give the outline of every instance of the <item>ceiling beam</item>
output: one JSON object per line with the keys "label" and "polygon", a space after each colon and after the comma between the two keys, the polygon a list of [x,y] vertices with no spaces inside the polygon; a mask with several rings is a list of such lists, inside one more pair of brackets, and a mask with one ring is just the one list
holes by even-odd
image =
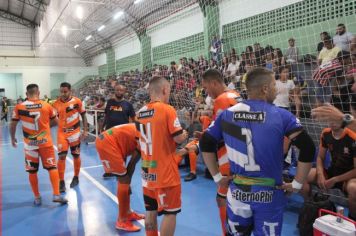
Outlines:
{"label": "ceiling beam", "polygon": [[35,28],[36,26],[37,25],[33,22],[26,19],[22,18],[21,17],[7,11],[0,9],[0,17],[4,18],[22,25],[27,27],[30,28]]}
{"label": "ceiling beam", "polygon": [[37,9],[38,8],[40,12],[45,12],[47,6],[48,6],[45,2],[40,0],[41,1],[33,0],[18,0],[16,1],[22,2],[22,3]]}

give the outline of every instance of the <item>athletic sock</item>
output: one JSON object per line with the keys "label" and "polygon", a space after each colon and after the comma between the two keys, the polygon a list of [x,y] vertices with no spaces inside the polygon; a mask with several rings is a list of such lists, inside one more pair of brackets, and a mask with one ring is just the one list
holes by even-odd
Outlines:
{"label": "athletic sock", "polygon": [[75,157],[73,161],[74,161],[74,176],[78,176],[80,171],[81,165],[81,161],[80,157]]}
{"label": "athletic sock", "polygon": [[60,195],[59,188],[59,177],[58,170],[56,169],[52,169],[48,171],[49,173],[50,180],[52,185],[53,193],[53,195]]}
{"label": "athletic sock", "polygon": [[118,182],[117,187],[118,188],[117,192],[117,196],[119,204],[119,215],[118,220],[127,220],[128,213],[130,209],[130,202],[129,189],[130,185],[128,184],[122,184]]}
{"label": "athletic sock", "polygon": [[32,190],[34,194],[35,198],[40,197],[39,189],[38,184],[38,180],[37,173],[29,173],[29,180]]}
{"label": "athletic sock", "polygon": [[222,229],[223,233],[223,235],[226,235],[226,219],[227,215],[226,210],[226,206],[223,206],[219,207],[219,212],[221,224]]}
{"label": "athletic sock", "polygon": [[58,172],[59,174],[59,178],[61,181],[64,180],[64,174],[66,166],[65,161],[66,160],[63,160],[59,159],[57,163]]}
{"label": "athletic sock", "polygon": [[189,152],[190,169],[190,172],[196,174],[197,160],[197,156],[194,150],[193,152]]}

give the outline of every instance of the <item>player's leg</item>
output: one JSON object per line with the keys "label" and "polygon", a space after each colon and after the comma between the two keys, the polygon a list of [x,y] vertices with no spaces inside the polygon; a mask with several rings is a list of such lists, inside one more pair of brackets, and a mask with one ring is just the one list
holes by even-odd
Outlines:
{"label": "player's leg", "polygon": [[164,215],[161,224],[160,231],[160,235],[162,235],[173,236],[175,231],[176,225],[176,216],[181,210],[181,185],[177,185],[177,186],[160,189],[158,190],[157,195],[158,193],[157,199],[159,207],[159,209],[163,209],[159,213]]}
{"label": "player's leg", "polygon": [[[227,188],[218,187],[216,198],[217,205],[219,209],[219,213],[222,231],[224,236],[226,233],[226,216],[227,212],[226,205],[226,198],[228,190]],[[226,163],[225,163],[219,166],[220,173],[221,172],[223,176],[228,176],[230,171],[229,169],[229,165]]]}
{"label": "player's leg", "polygon": [[232,193],[233,189],[232,191],[228,190],[227,195],[227,200],[229,204],[227,204],[227,224],[226,226],[227,230],[226,235],[230,236],[241,235],[246,236],[251,235],[251,233],[253,229],[253,219],[252,210],[250,204],[244,203],[240,201],[233,197]]}
{"label": "player's leg", "polygon": [[197,143],[199,143],[195,140],[194,140],[188,144],[189,154],[188,152],[189,157],[190,167],[190,174],[185,177],[184,180],[185,181],[191,181],[195,179],[196,179],[196,171],[198,154],[198,150]]}
{"label": "player's leg", "polygon": [[40,155],[43,167],[45,169],[48,171],[52,187],[53,193],[53,202],[57,202],[62,204],[66,204],[67,200],[63,197],[60,195],[59,186],[59,176],[55,158],[54,148],[52,147],[45,147],[47,148],[43,148],[39,149],[39,155]]}
{"label": "player's leg", "polygon": [[356,220],[356,178],[352,178],[354,179],[349,180],[346,185],[346,191],[348,194],[348,205],[350,213],[349,212],[349,217],[354,220]]}
{"label": "player's leg", "polygon": [[158,214],[158,203],[156,197],[156,192],[153,190],[143,187],[143,191],[145,207],[146,208],[145,225],[146,236],[158,236],[157,216]]}
{"label": "player's leg", "polygon": [[66,165],[66,157],[68,152],[69,146],[69,144],[65,138],[65,134],[61,133],[59,133],[57,137],[58,158],[57,165],[60,182],[60,186],[59,188],[61,193],[65,192],[66,190],[64,178],[64,176]]}
{"label": "player's leg", "polygon": [[81,144],[80,137],[80,132],[77,132],[68,137],[67,139],[69,143],[70,148],[73,159],[74,167],[74,175],[72,180],[70,184],[70,188],[72,188],[78,185],[79,183],[79,174],[81,166],[80,149],[80,142]]}
{"label": "player's leg", "polygon": [[311,184],[316,182],[317,180],[317,175],[316,168],[312,168],[309,173],[307,179],[303,185],[302,189],[301,189],[300,193],[303,197],[305,200],[309,198],[310,198],[311,192]]}
{"label": "player's leg", "polygon": [[29,180],[31,188],[35,198],[34,201],[34,205],[37,206],[41,205],[41,198],[39,190],[38,182],[38,178],[37,174],[39,165],[39,155],[38,150],[26,150],[25,148],[25,168],[26,170],[29,174]]}

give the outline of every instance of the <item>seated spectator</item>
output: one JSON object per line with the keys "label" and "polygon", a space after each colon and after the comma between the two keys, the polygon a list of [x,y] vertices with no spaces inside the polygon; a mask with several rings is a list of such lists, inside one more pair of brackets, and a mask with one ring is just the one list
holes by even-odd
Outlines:
{"label": "seated spectator", "polygon": [[255,43],[254,46],[254,54],[256,61],[256,62],[258,66],[262,66],[262,64],[265,58],[264,59],[265,53],[265,49],[260,46],[260,43]]}
{"label": "seated spectator", "polygon": [[234,57],[231,57],[231,61],[228,66],[226,73],[226,76],[231,78],[238,79],[236,78],[237,76],[237,72],[238,74],[240,62],[238,61],[236,56],[232,56]]}
{"label": "seated spectator", "polygon": [[324,44],[323,40],[324,42],[324,37],[328,36],[330,37],[328,32],[323,32],[319,34],[321,35],[320,36],[321,42],[318,43],[317,48],[317,52],[320,53],[320,51],[324,48]]}
{"label": "seated spectator", "polygon": [[[356,152],[354,144],[356,140],[356,136],[354,132],[347,128],[342,128],[340,124],[333,122],[329,122],[329,128],[324,129],[321,135],[319,151],[317,158],[316,168],[312,168],[306,182],[303,186],[301,193],[306,200],[310,198],[311,192],[310,184],[316,183],[321,190],[325,191],[332,188],[337,188],[344,192],[348,195],[348,205],[350,212],[349,217],[354,220],[356,220],[356,158],[355,154]],[[331,163],[329,167],[325,166],[324,163],[327,151],[331,154]]]}
{"label": "seated spectator", "polygon": [[273,52],[273,62],[275,69],[276,67],[277,73],[278,75],[279,68],[285,65],[285,59],[282,52],[280,48],[275,48]]}
{"label": "seated spectator", "polygon": [[334,45],[344,51],[350,51],[349,45],[351,41],[353,36],[352,33],[346,31],[346,28],[344,24],[338,24],[336,31],[336,35],[333,38]]}
{"label": "seated spectator", "polygon": [[291,105],[290,104],[290,99],[294,100],[296,107],[296,116],[300,118],[300,108],[301,104],[298,92],[298,90],[293,81],[289,79],[290,75],[290,72],[288,67],[281,67],[279,73],[279,78],[276,82],[277,95],[273,103],[277,106],[284,109],[289,110],[290,110]]}
{"label": "seated spectator", "polygon": [[219,68],[219,69],[223,75],[225,75],[229,65],[229,58],[226,56],[223,57],[220,67]]}
{"label": "seated spectator", "polygon": [[334,46],[333,42],[330,36],[325,36],[323,41],[324,45],[324,47],[319,54],[318,59],[318,64],[321,65],[322,65],[336,58],[337,58],[337,54],[342,50],[338,47]]}
{"label": "seated spectator", "polygon": [[286,62],[291,64],[296,63],[298,62],[299,56],[299,50],[295,45],[295,40],[294,38],[290,38],[288,41],[289,46],[285,54]]}

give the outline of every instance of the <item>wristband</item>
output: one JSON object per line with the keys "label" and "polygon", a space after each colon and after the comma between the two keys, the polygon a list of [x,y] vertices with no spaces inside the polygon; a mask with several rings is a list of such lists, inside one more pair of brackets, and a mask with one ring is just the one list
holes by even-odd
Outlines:
{"label": "wristband", "polygon": [[295,189],[300,190],[302,188],[303,184],[299,183],[298,181],[294,179],[292,182],[292,188]]}
{"label": "wristband", "polygon": [[214,182],[216,183],[220,182],[220,181],[223,177],[221,173],[219,171],[217,174],[213,176]]}

